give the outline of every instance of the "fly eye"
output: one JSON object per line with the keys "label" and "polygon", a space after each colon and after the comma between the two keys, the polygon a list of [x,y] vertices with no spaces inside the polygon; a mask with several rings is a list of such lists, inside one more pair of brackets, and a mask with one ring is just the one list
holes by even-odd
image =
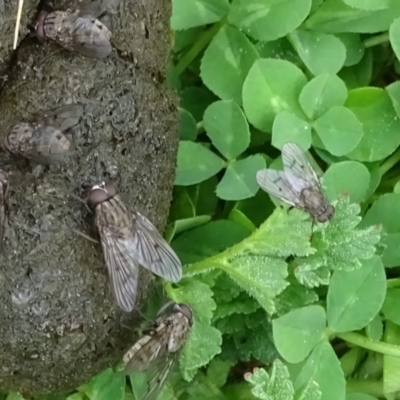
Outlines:
{"label": "fly eye", "polygon": [[95,189],[91,191],[88,198],[88,202],[94,206],[95,206],[102,203],[106,201],[111,197],[108,192],[102,189]]}
{"label": "fly eye", "polygon": [[193,316],[192,309],[188,306],[184,304],[178,304],[176,305],[179,311],[188,319],[191,324],[192,322]]}

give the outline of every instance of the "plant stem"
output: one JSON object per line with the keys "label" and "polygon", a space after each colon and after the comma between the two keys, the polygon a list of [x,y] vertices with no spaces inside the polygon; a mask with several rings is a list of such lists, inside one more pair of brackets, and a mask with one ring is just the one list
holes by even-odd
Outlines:
{"label": "plant stem", "polygon": [[390,288],[395,288],[400,287],[400,278],[395,278],[387,280],[387,286],[388,290]]}
{"label": "plant stem", "polygon": [[382,176],[400,161],[400,149],[399,149],[396,151],[381,164],[378,168],[381,175]]}
{"label": "plant stem", "polygon": [[348,379],[346,383],[346,388],[349,393],[363,393],[380,398],[383,394],[383,381],[369,381],[352,379]]}
{"label": "plant stem", "polygon": [[344,340],[349,343],[357,345],[363,348],[377,352],[383,354],[391,356],[400,357],[400,346],[395,345],[383,342],[376,342],[369,339],[365,336],[351,332],[346,333],[336,334],[336,337],[340,338]]}
{"label": "plant stem", "polygon": [[389,35],[388,33],[384,33],[382,34],[368,38],[369,39],[364,40],[364,46],[367,48],[375,46],[389,41]]}
{"label": "plant stem", "polygon": [[222,26],[225,24],[225,18],[212,26],[211,28],[204,32],[201,36],[187,53],[183,55],[183,56],[175,67],[175,72],[176,76],[180,76],[192,62],[201,52],[209,43]]}

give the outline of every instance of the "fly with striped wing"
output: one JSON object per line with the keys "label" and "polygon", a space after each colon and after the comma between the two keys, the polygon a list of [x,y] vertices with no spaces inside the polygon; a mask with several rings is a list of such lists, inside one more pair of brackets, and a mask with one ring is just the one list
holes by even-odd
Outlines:
{"label": "fly with striped wing", "polygon": [[181,350],[186,342],[192,326],[193,320],[193,313],[191,307],[185,304],[169,303],[159,311],[158,316],[153,326],[145,331],[143,336],[133,345],[123,357],[124,371],[128,375],[133,373],[146,371],[147,381],[147,386],[144,395],[137,400],[156,400],[171,371],[176,363]]}
{"label": "fly with striped wing", "polygon": [[4,148],[13,154],[22,156],[43,165],[55,165],[63,163],[69,155],[71,144],[63,133],[78,123],[83,113],[83,107],[78,104],[72,104],[46,111],[42,113],[35,115],[32,121],[19,123],[13,126],[6,135],[3,141]]}
{"label": "fly with striped wing", "polygon": [[108,270],[114,295],[118,305],[122,310],[129,312],[133,310],[137,293],[138,275],[140,266],[171,282],[179,282],[182,277],[182,265],[176,254],[151,222],[139,212],[130,212],[117,193],[117,188],[113,184],[104,182],[91,188],[87,201],[89,206],[93,207],[95,211],[95,223],[99,232],[106,265]]}
{"label": "fly with striped wing", "polygon": [[39,14],[35,28],[35,32],[38,39],[42,41],[48,39],[54,41],[64,48],[68,50],[77,52],[89,57],[102,59],[107,57],[111,53],[112,49],[110,41],[112,35],[110,30],[100,21],[96,17],[107,11],[111,1],[94,1],[82,3],[82,10],[77,10],[55,11],[51,12],[43,11]]}
{"label": "fly with striped wing", "polygon": [[301,147],[294,143],[285,143],[282,148],[282,158],[284,167],[284,171],[279,171],[271,169],[264,169],[257,172],[256,178],[259,185],[264,191],[294,207],[298,208],[307,212],[319,222],[323,223],[328,221],[334,216],[334,208],[328,201],[323,193],[319,178],[310,163],[305,153]]}

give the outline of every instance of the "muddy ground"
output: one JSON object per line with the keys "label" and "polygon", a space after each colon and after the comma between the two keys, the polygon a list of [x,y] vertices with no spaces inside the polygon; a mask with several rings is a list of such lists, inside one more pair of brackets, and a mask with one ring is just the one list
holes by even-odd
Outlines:
{"label": "muddy ground", "polygon": [[[2,139],[11,125],[31,118],[33,113],[73,102],[83,103],[86,111],[82,120],[69,136],[75,151],[65,166],[45,168],[37,179],[33,176],[34,164],[10,156],[0,148],[0,164],[10,173],[9,218],[5,232],[5,249],[0,258],[0,388],[31,394],[40,394],[72,390],[119,359],[135,338],[134,329],[139,319],[137,314],[127,315],[117,309],[108,286],[107,274],[100,246],[79,235],[76,230],[97,239],[91,214],[76,197],[82,195],[85,188],[104,179],[113,179],[118,185],[123,199],[132,209],[137,208],[161,229],[165,226],[170,203],[177,149],[176,96],[167,87],[165,80],[170,45],[169,18],[171,13],[169,0],[148,0],[144,2],[127,0],[105,21],[113,30],[113,55],[104,61],[91,59],[64,50],[52,43],[41,44],[29,34],[29,24],[33,24],[40,4],[25,0],[19,47],[16,52],[11,52],[17,1],[0,0],[0,74],[8,77],[0,92],[0,129]],[[144,303],[152,277],[141,269],[142,282],[139,303]],[[57,2],[52,5],[57,9],[64,9],[68,3]]]}

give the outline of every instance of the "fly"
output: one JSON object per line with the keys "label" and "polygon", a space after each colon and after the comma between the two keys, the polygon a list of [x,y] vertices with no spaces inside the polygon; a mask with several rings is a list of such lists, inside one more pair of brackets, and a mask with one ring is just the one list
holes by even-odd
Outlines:
{"label": "fly", "polygon": [[180,260],[152,223],[144,216],[138,212],[130,213],[117,192],[116,188],[112,183],[103,183],[92,187],[87,199],[88,205],[95,209],[95,223],[99,232],[106,265],[108,270],[114,295],[119,307],[126,312],[132,311],[135,303],[138,281],[139,265],[171,282],[178,282],[182,277],[182,266]]}
{"label": "fly", "polygon": [[89,57],[102,59],[107,57],[112,51],[112,47],[110,42],[111,32],[105,25],[93,16],[86,14],[81,16],[79,10],[74,12],[68,11],[56,11],[50,12],[42,11],[38,17],[35,28],[35,32],[38,39],[42,41],[46,39],[52,40],[64,48],[68,50],[77,52]]}
{"label": "fly", "polygon": [[152,400],[156,399],[175,364],[181,349],[186,342],[192,326],[193,320],[193,313],[191,307],[185,304],[169,303],[159,310],[158,317],[153,326],[145,331],[143,336],[130,348],[123,358],[123,363],[125,367],[124,374],[129,374],[145,371],[148,378],[146,392],[139,400]]}
{"label": "fly", "polygon": [[4,146],[10,153],[23,156],[40,164],[49,165],[55,165],[63,163],[68,156],[71,145],[69,141],[63,133],[70,128],[78,123],[83,113],[83,109],[81,105],[77,104],[71,104],[37,114],[31,122],[22,122],[17,124],[10,129],[3,141]]}
{"label": "fly", "polygon": [[298,208],[307,212],[318,221],[322,223],[331,219],[334,214],[334,208],[327,200],[322,191],[321,185],[318,177],[301,147],[294,143],[285,143],[282,148],[282,158],[284,167],[284,171],[278,171],[271,169],[264,169],[257,172],[256,178],[259,185],[262,189],[271,195],[280,199],[290,205]]}

